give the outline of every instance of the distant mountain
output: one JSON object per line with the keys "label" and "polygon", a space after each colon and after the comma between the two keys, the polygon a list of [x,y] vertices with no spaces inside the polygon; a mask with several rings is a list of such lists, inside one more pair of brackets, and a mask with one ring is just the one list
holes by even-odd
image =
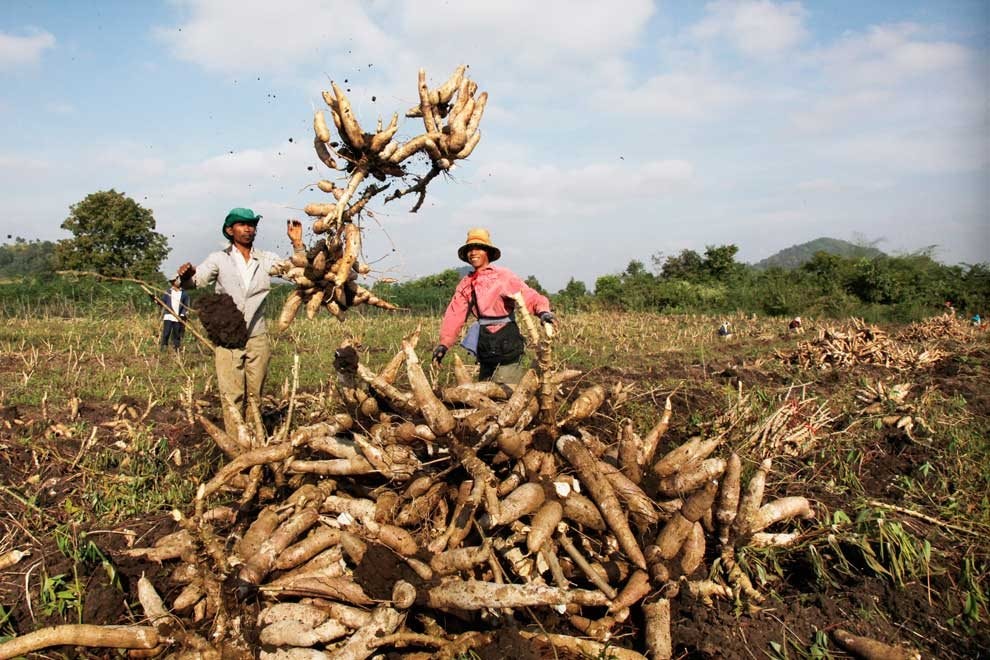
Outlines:
{"label": "distant mountain", "polygon": [[814,254],[819,251],[844,257],[861,257],[874,258],[886,254],[876,248],[860,246],[843,240],[823,237],[798,245],[793,246],[780,251],[753,265],[758,269],[765,269],[776,267],[787,269],[797,268],[811,260]]}

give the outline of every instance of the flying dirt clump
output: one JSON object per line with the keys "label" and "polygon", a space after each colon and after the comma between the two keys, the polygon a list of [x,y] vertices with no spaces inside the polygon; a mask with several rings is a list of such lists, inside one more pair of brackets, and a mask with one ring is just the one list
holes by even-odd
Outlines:
{"label": "flying dirt clump", "polygon": [[195,306],[208,337],[214,344],[230,349],[243,349],[248,339],[248,331],[244,315],[238,308],[229,294],[207,294],[198,299]]}

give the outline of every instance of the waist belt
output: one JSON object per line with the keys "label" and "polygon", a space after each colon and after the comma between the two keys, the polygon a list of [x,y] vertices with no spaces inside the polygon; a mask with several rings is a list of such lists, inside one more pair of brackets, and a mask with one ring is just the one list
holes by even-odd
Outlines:
{"label": "waist belt", "polygon": [[484,326],[514,322],[514,316],[505,316],[503,317],[484,317],[479,319],[478,322],[480,325]]}

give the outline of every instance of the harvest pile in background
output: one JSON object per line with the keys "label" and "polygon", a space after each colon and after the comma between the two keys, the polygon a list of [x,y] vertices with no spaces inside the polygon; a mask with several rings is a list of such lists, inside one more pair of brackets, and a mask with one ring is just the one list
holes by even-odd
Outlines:
{"label": "harvest pile in background", "polygon": [[[843,327],[829,327],[821,329],[815,339],[799,343],[795,351],[784,354],[778,352],[778,357],[787,363],[796,365],[803,369],[812,368],[822,369],[850,367],[859,364],[869,364],[898,369],[922,368],[933,364],[946,356],[945,351],[934,345],[913,346],[906,343],[906,339],[931,339],[930,328],[907,329],[908,335],[892,338],[884,331],[859,319],[852,319],[848,325]],[[939,322],[938,326],[943,327],[944,322]],[[952,322],[952,327],[956,327],[956,322]]]}
{"label": "harvest pile in background", "polygon": [[896,339],[903,341],[919,341],[952,339],[965,340],[973,338],[980,331],[986,332],[986,326],[974,327],[971,322],[954,313],[950,312],[912,323],[906,326],[896,334]]}

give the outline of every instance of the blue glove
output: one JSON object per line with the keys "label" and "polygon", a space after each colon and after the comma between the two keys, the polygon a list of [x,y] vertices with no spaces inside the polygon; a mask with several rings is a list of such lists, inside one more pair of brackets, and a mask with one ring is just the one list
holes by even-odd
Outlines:
{"label": "blue glove", "polygon": [[549,311],[546,311],[539,314],[540,320],[544,323],[551,323],[551,324],[555,322],[555,317],[553,313]]}
{"label": "blue glove", "polygon": [[434,364],[439,364],[443,359],[447,351],[447,347],[441,344],[437,346],[434,350],[432,355]]}

